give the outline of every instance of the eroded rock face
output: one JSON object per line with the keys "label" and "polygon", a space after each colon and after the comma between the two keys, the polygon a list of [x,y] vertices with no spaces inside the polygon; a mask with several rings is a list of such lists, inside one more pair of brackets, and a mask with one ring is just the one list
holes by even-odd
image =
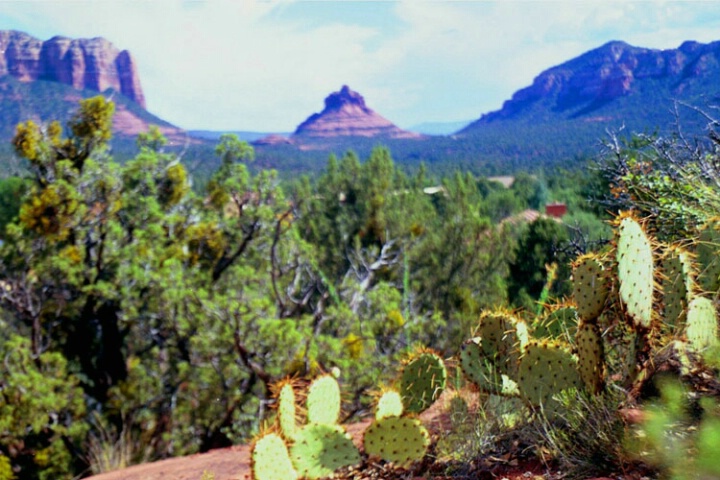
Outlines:
{"label": "eroded rock face", "polygon": [[405,138],[419,138],[421,135],[403,130],[398,127],[366,106],[364,98],[359,94],[345,85],[340,90],[329,95],[325,100],[325,107],[323,111],[312,115],[297,127],[293,137],[321,137],[325,138],[347,136],[368,137]]}
{"label": "eroded rock face", "polygon": [[14,31],[0,31],[0,75],[10,75],[22,81],[49,80],[66,84],[78,89],[89,89],[101,92],[109,88],[116,90],[145,108],[145,101],[135,62],[129,52],[125,50],[121,51],[108,41],[102,38],[84,39],[72,39],[56,36],[44,42],[22,32]]}

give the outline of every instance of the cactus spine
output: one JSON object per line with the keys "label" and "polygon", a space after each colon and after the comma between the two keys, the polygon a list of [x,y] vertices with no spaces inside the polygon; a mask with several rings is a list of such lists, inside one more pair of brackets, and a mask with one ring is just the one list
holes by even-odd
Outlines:
{"label": "cactus spine", "polygon": [[400,380],[400,391],[405,409],[409,412],[418,413],[429,407],[440,395],[445,389],[447,377],[447,372],[443,360],[436,354],[430,351],[423,351],[406,362]]}

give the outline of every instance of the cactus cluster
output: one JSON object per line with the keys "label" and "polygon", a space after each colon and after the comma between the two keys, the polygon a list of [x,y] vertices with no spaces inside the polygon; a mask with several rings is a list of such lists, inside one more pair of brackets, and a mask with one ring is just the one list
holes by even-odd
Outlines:
{"label": "cactus cluster", "polygon": [[[307,423],[301,427],[298,423],[298,411],[295,390],[292,380],[284,380],[275,387],[277,404],[276,423],[264,431],[253,444],[251,456],[253,479],[258,480],[277,480],[316,479],[331,476],[339,469],[360,464],[361,454],[344,428],[338,423],[341,407],[341,393],[337,380],[332,375],[320,375],[307,388],[305,403]],[[429,407],[446,387],[447,371],[442,358],[432,351],[424,349],[408,359],[400,376],[398,389],[386,389],[377,401],[375,420],[364,433],[363,444],[365,453],[400,466],[404,466],[421,459],[427,451],[430,441],[429,433],[418,419],[413,416]]]}
{"label": "cactus cluster", "polygon": [[256,480],[274,479],[294,479],[299,478],[316,479],[332,475],[337,469],[358,464],[360,460],[360,453],[343,427],[337,424],[341,407],[339,386],[336,379],[329,375],[322,375],[315,379],[308,388],[306,401],[307,425],[298,426],[294,388],[291,381],[282,381],[277,388],[277,426],[279,433],[270,428],[255,441],[252,451],[252,472]]}
{"label": "cactus cluster", "polygon": [[[532,408],[552,413],[558,406],[555,399],[565,389],[581,389],[595,395],[604,392],[608,366],[608,352],[620,358],[620,367],[626,370],[631,392],[637,392],[652,374],[655,356],[669,345],[685,371],[689,371],[687,351],[697,352],[718,344],[718,320],[715,306],[708,294],[716,297],[720,284],[720,219],[702,228],[697,247],[699,289],[695,283],[693,256],[681,246],[663,245],[655,241],[640,221],[626,213],[617,219],[615,247],[602,255],[586,253],[573,262],[573,299],[552,307],[528,326],[508,312],[483,313],[472,337],[463,343],[458,356],[459,364],[467,379],[487,394],[518,396]],[[602,332],[610,326],[625,334],[616,336],[608,348]]]}

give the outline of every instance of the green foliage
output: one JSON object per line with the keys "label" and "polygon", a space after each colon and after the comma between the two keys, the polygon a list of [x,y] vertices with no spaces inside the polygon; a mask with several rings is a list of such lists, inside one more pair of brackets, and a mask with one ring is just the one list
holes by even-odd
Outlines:
{"label": "green foliage", "polygon": [[78,385],[78,379],[69,373],[67,362],[59,353],[46,352],[33,359],[31,343],[28,339],[12,334],[0,342],[0,354],[4,360],[4,369],[0,384],[3,394],[0,400],[0,448],[10,453],[10,457],[3,457],[3,462],[10,461],[19,471],[21,478],[70,478],[67,473],[72,469],[73,456],[68,447],[79,448],[89,428],[84,418],[86,410],[82,391]]}
{"label": "green foliage", "polygon": [[[524,306],[531,309],[532,305],[527,303],[538,299],[545,285],[548,274],[548,266],[555,262],[556,253],[559,247],[569,239],[567,230],[559,223],[551,219],[539,218],[530,224],[520,237],[515,252],[515,259],[510,265],[510,271],[508,291],[510,299],[515,303],[522,303],[520,299],[527,298]],[[560,283],[553,288],[553,293],[557,296],[564,294],[568,288],[566,284]],[[564,265],[558,273],[558,278],[565,279],[569,276]]]}
{"label": "green foliage", "polygon": [[702,412],[702,421],[697,424],[688,414],[690,397],[686,388],[678,382],[665,378],[660,384],[660,399],[647,408],[646,419],[634,436],[628,443],[628,448],[641,459],[658,467],[663,475],[674,480],[681,480],[695,478],[715,478],[719,473],[717,458],[717,449],[720,445],[720,432],[719,411],[717,402],[707,398],[700,402],[699,407]]}
{"label": "green foliage", "polygon": [[10,177],[5,179],[0,179],[0,239],[5,238],[5,227],[10,223],[16,219],[19,214],[21,205],[21,201],[27,189],[27,183],[18,177]]}

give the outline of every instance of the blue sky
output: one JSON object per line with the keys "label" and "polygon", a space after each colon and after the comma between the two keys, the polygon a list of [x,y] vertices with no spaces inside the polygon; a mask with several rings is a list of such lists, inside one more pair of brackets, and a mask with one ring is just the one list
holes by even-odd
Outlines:
{"label": "blue sky", "polygon": [[527,86],[542,71],[614,39],[638,46],[663,49],[678,47],[685,39],[706,42],[720,39],[720,3],[714,1],[514,1],[363,1],[133,0],[0,0],[0,29],[19,29],[44,40],[56,35],[80,38],[103,36],[135,56],[150,112],[187,129],[291,131],[309,115],[322,109],[324,97],[346,84],[363,95],[371,108],[403,127],[425,122],[445,122],[476,119],[485,112],[495,110],[518,89]]}

